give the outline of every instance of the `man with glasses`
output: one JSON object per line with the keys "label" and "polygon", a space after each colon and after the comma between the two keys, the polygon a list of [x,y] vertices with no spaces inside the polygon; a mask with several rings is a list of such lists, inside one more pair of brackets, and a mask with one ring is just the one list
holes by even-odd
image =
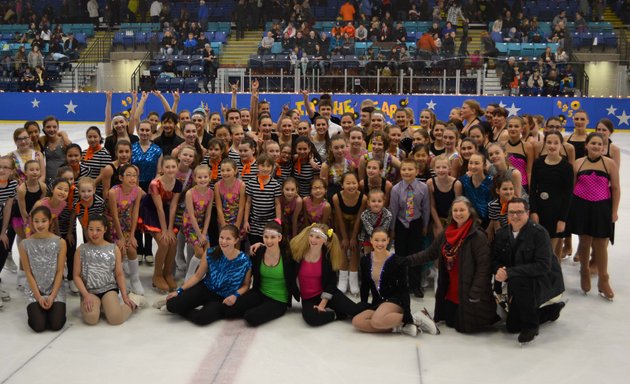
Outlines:
{"label": "man with glasses", "polygon": [[531,342],[539,334],[539,325],[545,322],[557,320],[565,304],[561,299],[564,288],[562,272],[558,262],[552,251],[550,238],[546,230],[529,219],[529,206],[526,200],[519,198],[514,198],[508,201],[507,210],[509,225],[499,230],[495,237],[492,253],[495,273],[495,282],[507,282],[508,292],[508,313],[506,324],[509,333],[519,333],[518,340],[521,344]]}

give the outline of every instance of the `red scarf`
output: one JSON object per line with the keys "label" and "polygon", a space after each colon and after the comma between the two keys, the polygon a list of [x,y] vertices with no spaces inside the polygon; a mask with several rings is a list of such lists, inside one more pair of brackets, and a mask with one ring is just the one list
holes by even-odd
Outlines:
{"label": "red scarf", "polygon": [[82,217],[80,221],[83,227],[87,227],[89,220],[89,209],[92,205],[95,197],[91,197],[90,200],[86,201],[80,199],[79,204],[77,204],[75,208],[75,212],[78,216],[83,206],[84,210]]}
{"label": "red scarf", "polygon": [[211,165],[211,179],[214,180],[218,179],[218,173],[220,162],[214,162],[210,161]]}
{"label": "red scarf", "polygon": [[296,172],[301,175],[302,164],[307,162],[308,160],[308,158],[303,159],[298,157],[295,167]]}
{"label": "red scarf", "polygon": [[258,175],[258,180],[260,188],[260,190],[264,190],[265,189],[265,185],[269,180],[270,179],[270,175]]}
{"label": "red scarf", "polygon": [[442,255],[445,259],[448,271],[452,268],[455,262],[460,249],[461,245],[468,234],[473,222],[473,221],[470,217],[467,222],[459,228],[455,222],[454,222],[447,227],[445,231],[445,242],[442,247]]}
{"label": "red scarf", "polygon": [[102,147],[100,144],[96,144],[98,145],[96,147],[92,147],[90,146],[87,150],[83,158],[83,160],[91,160],[96,152],[100,151]]}
{"label": "red scarf", "polygon": [[254,160],[253,159],[245,162],[243,162],[242,174],[241,175],[243,176],[251,173],[251,164],[252,164]]}

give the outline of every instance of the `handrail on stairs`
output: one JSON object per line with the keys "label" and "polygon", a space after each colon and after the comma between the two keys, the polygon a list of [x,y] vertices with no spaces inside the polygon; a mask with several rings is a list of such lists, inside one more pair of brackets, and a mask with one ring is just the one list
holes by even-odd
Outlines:
{"label": "handrail on stairs", "polygon": [[135,69],[131,77],[131,90],[133,91],[137,91],[139,87],[140,83],[141,72],[143,71],[146,66],[147,63],[150,62],[152,56],[151,51],[147,51],[145,55],[141,60],[137,67]]}
{"label": "handrail on stairs", "polygon": [[109,57],[105,57],[111,47],[112,41],[111,37],[103,36],[96,36],[91,40],[89,45],[82,53],[77,63],[72,72],[72,87],[74,91],[79,91],[83,84],[85,78],[91,75],[94,69],[100,62],[109,61]]}

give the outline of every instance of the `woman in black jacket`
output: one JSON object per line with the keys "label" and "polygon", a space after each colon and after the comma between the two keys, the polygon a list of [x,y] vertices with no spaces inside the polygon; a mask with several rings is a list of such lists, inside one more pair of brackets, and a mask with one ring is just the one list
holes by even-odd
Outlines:
{"label": "woman in black jacket", "polygon": [[[387,332],[402,333],[413,336],[417,335],[417,326],[428,330],[432,333],[437,333],[437,328],[430,318],[421,312],[411,315],[406,269],[396,263],[394,255],[387,248],[390,241],[387,229],[378,226],[373,232],[370,241],[375,251],[363,256],[360,262],[361,276],[361,304],[370,307],[354,317],[352,322],[354,327],[363,332],[376,333]],[[370,306],[368,299],[370,292],[372,296],[372,302]],[[425,322],[427,327],[423,326]]]}
{"label": "woman in black jacket", "polygon": [[496,303],[491,288],[492,264],[488,240],[484,231],[479,227],[476,213],[471,203],[467,198],[460,196],[455,199],[452,205],[448,225],[443,233],[437,236],[429,248],[421,252],[411,255],[404,259],[403,263],[412,266],[425,264],[427,262],[438,259],[438,282],[434,317],[435,321],[445,321],[447,326],[455,328],[458,332],[472,333],[484,330],[499,320],[496,311]]}
{"label": "woman in black jacket", "polygon": [[263,235],[264,245],[258,248],[252,258],[252,265],[253,287],[239,298],[233,306],[225,309],[225,318],[244,318],[248,325],[257,326],[283,316],[286,312],[287,307],[291,306],[292,297],[299,301],[299,292],[296,282],[296,271],[297,263],[293,260],[288,243],[282,234],[282,227],[277,221],[271,221],[265,225]]}
{"label": "woman in black jacket", "polygon": [[337,287],[337,277],[336,272],[340,268],[344,255],[338,237],[328,225],[315,223],[303,230],[291,240],[290,244],[294,260],[299,263],[297,274],[302,302],[302,314],[306,323],[312,326],[318,326],[326,324],[338,319],[352,318],[362,310],[363,306],[355,303],[344,295]]}

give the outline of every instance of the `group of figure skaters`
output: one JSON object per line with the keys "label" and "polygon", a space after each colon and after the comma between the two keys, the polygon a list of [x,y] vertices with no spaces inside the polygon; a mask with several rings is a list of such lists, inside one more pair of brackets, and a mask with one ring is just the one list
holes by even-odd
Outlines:
{"label": "group of figure skaters", "polygon": [[[438,333],[437,321],[466,334],[491,329],[503,318],[509,331],[519,333],[519,342],[533,341],[542,322],[556,320],[564,306],[561,261],[572,254],[571,233],[580,237],[573,260],[580,263],[581,289],[589,293],[593,275],[597,276],[597,290],[605,299],[613,300],[608,271],[608,242],[613,241],[620,194],[619,172],[620,152],[610,139],[614,124],[605,118],[594,125],[595,132],[587,133],[588,117],[584,110],[574,113],[574,132],[565,138],[561,119],[536,115],[510,116],[499,104],[482,107],[472,98],[439,121],[431,109],[420,110],[419,119],[409,107],[396,110],[393,122],[369,100],[364,100],[359,112],[333,116],[331,96],[321,95],[315,112],[305,91],[306,116],[285,106],[280,116],[271,116],[269,102],[259,100],[257,82],[252,83],[250,108],[237,108],[235,87],[231,107],[215,113],[205,104],[192,111],[178,111],[179,93],[171,106],[162,94],[134,93],[130,114],[112,114],[112,93],[106,93],[105,132],[94,126],[86,129],[87,149],[71,142],[55,117],[27,122],[13,133],[16,149],[0,159],[0,200],[1,204],[0,265],[14,272],[27,297],[28,325],[37,332],[62,329],[66,319],[66,283],[71,294],[79,295],[84,323],[96,325],[103,312],[109,324],[120,324],[146,302],[139,272],[141,262],[153,267],[152,288],[169,295],[155,305],[202,326],[223,318],[242,318],[253,327],[283,316],[294,301],[300,301],[303,320],[312,327],[347,318],[361,332]],[[437,279],[433,320],[426,310],[412,313],[410,295],[423,298],[430,276]],[[148,97],[159,97],[166,111],[144,113]],[[18,242],[19,265],[15,265],[10,253],[14,239]],[[77,231],[83,231],[84,244],[77,244]]]}

